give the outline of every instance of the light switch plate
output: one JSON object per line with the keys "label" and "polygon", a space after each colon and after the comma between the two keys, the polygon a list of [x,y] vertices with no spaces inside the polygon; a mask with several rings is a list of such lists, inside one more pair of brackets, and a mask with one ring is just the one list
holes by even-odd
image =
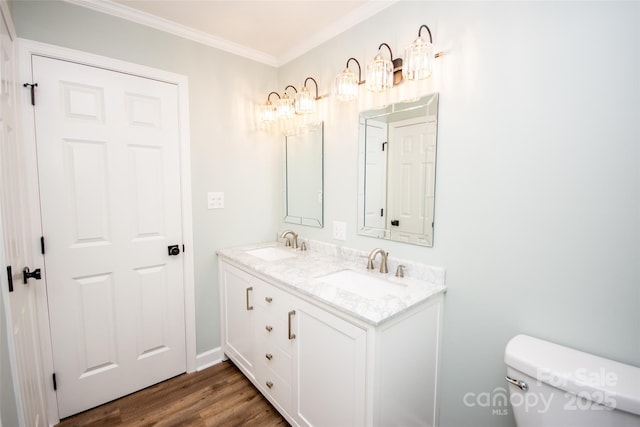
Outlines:
{"label": "light switch plate", "polygon": [[208,209],[220,209],[224,208],[224,193],[222,192],[208,192],[207,197]]}
{"label": "light switch plate", "polygon": [[345,241],[346,239],[346,232],[347,226],[346,222],[338,221],[333,221],[333,238],[337,240]]}

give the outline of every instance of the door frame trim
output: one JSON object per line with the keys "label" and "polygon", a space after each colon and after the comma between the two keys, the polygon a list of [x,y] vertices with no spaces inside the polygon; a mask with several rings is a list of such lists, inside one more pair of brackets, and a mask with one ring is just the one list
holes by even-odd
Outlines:
{"label": "door frame trim", "polygon": [[[185,321],[186,367],[188,373],[197,369],[196,352],[196,327],[193,225],[192,208],[190,154],[189,101],[188,77],[183,75],[94,54],[30,40],[18,38],[17,43],[18,76],[20,85],[24,82],[34,83],[32,77],[31,58],[35,55],[62,60],[165,82],[177,85],[178,92],[178,119],[180,143],[180,165],[183,245],[188,249],[182,253],[184,263]],[[42,234],[39,195],[34,116],[29,91],[18,92],[17,100],[19,116],[18,135],[24,145],[26,162],[27,188],[29,195],[29,209],[32,238],[39,238]],[[46,290],[46,286],[39,286],[36,291],[37,312],[45,315],[38,316],[40,335],[40,342],[45,380],[48,373],[53,373],[53,357]],[[59,422],[56,394],[52,387],[46,387],[49,426]],[[39,261],[39,265],[44,265],[44,256],[38,252],[33,254],[34,259]],[[38,244],[33,247],[40,249]]]}

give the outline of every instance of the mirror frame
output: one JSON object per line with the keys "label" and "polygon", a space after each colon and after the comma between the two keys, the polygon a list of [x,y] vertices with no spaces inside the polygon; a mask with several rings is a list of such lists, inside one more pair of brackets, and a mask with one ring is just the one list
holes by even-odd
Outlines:
{"label": "mirror frame", "polygon": [[[429,247],[433,247],[434,227],[434,220],[431,225],[431,238],[427,240],[428,234],[410,233],[416,236],[416,240],[394,239],[394,231],[386,227],[382,228],[371,227],[365,224],[366,168],[366,124],[367,120],[391,115],[397,113],[423,108],[427,108],[427,124],[434,127],[433,131],[435,136],[434,170],[437,162],[437,142],[438,108],[439,93],[433,93],[415,99],[399,102],[371,110],[362,111],[359,116],[359,151],[358,174],[359,181],[358,186],[358,234],[366,236]],[[435,169],[432,189],[434,201],[433,205],[432,220],[435,214]],[[432,118],[428,115],[429,107],[435,102],[435,113]],[[384,209],[388,209],[387,202],[388,197],[385,192]],[[385,180],[388,186],[388,172]],[[421,242],[419,237],[424,237],[425,241]],[[430,190],[425,188],[425,192]]]}
{"label": "mirror frame", "polygon": [[[320,228],[324,228],[324,122],[318,122],[320,123],[310,124],[285,132],[284,157],[284,216],[283,221],[287,223],[303,225]],[[319,132],[320,154],[320,210],[318,218],[305,217],[291,214],[291,210],[289,205],[290,191],[289,192],[290,185],[289,180],[291,173],[289,166],[290,158],[290,151],[288,147],[292,137],[315,132]],[[313,190],[314,194],[318,190]]]}

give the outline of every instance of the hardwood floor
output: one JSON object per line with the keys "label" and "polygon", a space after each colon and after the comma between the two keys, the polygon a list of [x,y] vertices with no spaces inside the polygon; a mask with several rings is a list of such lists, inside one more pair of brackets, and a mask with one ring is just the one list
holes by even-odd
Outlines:
{"label": "hardwood floor", "polygon": [[184,374],[109,403],[62,420],[58,427],[100,426],[196,426],[200,427],[227,426],[289,426],[287,422],[231,362],[224,362],[199,372]]}

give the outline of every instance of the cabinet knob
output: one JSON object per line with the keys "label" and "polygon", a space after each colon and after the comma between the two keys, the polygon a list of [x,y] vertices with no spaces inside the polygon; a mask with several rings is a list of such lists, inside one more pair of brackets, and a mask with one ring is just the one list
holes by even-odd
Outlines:
{"label": "cabinet knob", "polygon": [[268,332],[271,332],[273,328],[272,326],[268,325],[266,325],[265,328]]}
{"label": "cabinet knob", "polygon": [[266,354],[265,355],[266,359],[271,360],[272,360],[273,356],[272,354],[268,353]]}
{"label": "cabinet knob", "polygon": [[272,297],[265,297],[265,300],[267,303],[271,303],[272,301]]}
{"label": "cabinet knob", "polygon": [[266,385],[270,390],[272,388],[274,384],[272,383],[274,382],[268,381],[267,380]]}

